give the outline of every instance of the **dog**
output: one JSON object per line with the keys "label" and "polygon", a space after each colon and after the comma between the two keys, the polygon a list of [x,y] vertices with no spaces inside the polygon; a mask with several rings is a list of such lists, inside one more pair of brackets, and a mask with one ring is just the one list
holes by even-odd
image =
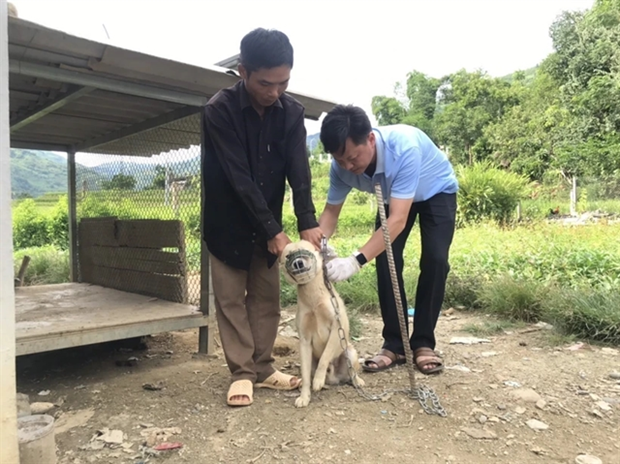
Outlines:
{"label": "dog", "polygon": [[[299,347],[302,379],[301,393],[294,403],[297,408],[306,407],[311,401],[311,387],[316,392],[322,390],[325,385],[337,385],[350,381],[357,386],[364,386],[364,381],[358,375],[360,368],[357,352],[350,342],[349,335],[349,323],[344,303],[334,288],[332,288],[338,306],[340,323],[344,332],[347,349],[343,350],[338,324],[330,293],[324,281],[323,258],[320,252],[316,251],[312,244],[304,240],[287,244],[280,257],[280,267],[285,280],[297,288],[298,306],[296,317],[296,324],[300,341]],[[351,362],[354,372],[353,379],[350,378],[347,359]]]}

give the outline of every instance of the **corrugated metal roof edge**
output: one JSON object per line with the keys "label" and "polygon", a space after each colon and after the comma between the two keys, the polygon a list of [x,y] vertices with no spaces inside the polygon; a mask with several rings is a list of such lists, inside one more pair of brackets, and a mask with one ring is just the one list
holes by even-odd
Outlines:
{"label": "corrugated metal roof edge", "polygon": [[[233,75],[239,79],[239,74],[224,67],[213,65],[204,65],[198,66],[179,61],[108,44],[77,36],[30,21],[20,18],[8,17],[9,21],[23,27],[27,27],[36,29],[41,32],[46,32],[50,34],[63,34],[63,43],[68,44],[68,41],[81,42],[81,45],[87,45],[98,47],[102,47],[124,52],[135,57],[147,57],[160,61],[164,64],[182,67],[187,70],[216,72],[222,75]],[[297,99],[307,107],[307,116],[311,119],[318,119],[322,113],[330,110],[337,103],[307,93],[294,90],[289,90],[287,93]],[[157,82],[148,82],[152,85],[162,85]],[[67,50],[66,54],[71,56],[71,53]],[[170,87],[177,88],[177,86],[171,85]],[[92,57],[100,59],[103,57]],[[126,79],[120,75],[119,78]]]}

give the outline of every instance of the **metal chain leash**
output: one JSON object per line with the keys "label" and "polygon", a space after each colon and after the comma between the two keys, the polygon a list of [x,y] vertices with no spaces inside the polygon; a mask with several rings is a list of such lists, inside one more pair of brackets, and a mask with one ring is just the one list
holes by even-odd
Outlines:
{"label": "metal chain leash", "polygon": [[[430,388],[423,386],[418,388],[406,389],[389,389],[379,394],[371,394],[365,391],[356,381],[357,374],[353,368],[350,358],[345,355],[349,375],[352,384],[359,395],[365,399],[371,401],[377,401],[392,393],[408,393],[413,399],[417,399],[424,411],[428,414],[436,414],[444,417],[447,415],[440,403],[435,393]],[[330,300],[333,307],[338,325],[338,331],[341,347],[346,355],[348,344],[340,318],[339,304],[332,285],[327,276],[327,240],[323,238],[321,244],[321,253],[323,257],[323,271],[324,283],[330,294]]]}
{"label": "metal chain leash", "polygon": [[402,339],[410,381],[410,393],[412,397],[417,398],[423,409],[430,414],[434,413],[443,417],[448,416],[445,410],[441,405],[439,399],[433,389],[427,386],[416,386],[414,366],[414,356],[408,340],[408,329],[401,297],[400,296],[400,291],[389,232],[382,190],[380,183],[376,183],[375,188],[381,223],[382,232],[384,237],[385,247],[397,311]]}

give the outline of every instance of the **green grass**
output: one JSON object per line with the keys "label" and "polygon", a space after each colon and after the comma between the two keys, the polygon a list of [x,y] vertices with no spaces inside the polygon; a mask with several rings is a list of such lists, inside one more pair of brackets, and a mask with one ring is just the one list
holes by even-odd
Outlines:
{"label": "green grass", "polygon": [[[521,203],[527,220],[520,224],[509,222],[501,227],[494,222],[480,220],[457,229],[450,254],[451,269],[446,288],[445,307],[458,305],[492,315],[499,325],[469,328],[480,333],[496,330],[503,324],[521,324],[540,320],[554,324],[562,337],[574,337],[595,342],[620,344],[620,224],[604,222],[578,226],[569,226],[541,221],[552,207],[567,205],[563,193],[555,197],[548,195]],[[77,204],[79,217],[113,215],[123,218],[147,218],[174,219],[176,215],[171,205],[165,205],[163,190],[91,192]],[[64,282],[68,277],[68,260],[66,252],[59,252],[49,244],[58,236],[59,227],[51,227],[61,199],[57,194],[48,194],[35,199],[36,211],[46,223],[37,230],[45,247],[16,251],[16,268],[25,252],[34,256],[26,280],[30,283]],[[330,242],[341,256],[347,256],[366,242],[374,230],[375,212],[368,201],[369,195],[355,195],[344,205],[337,232]],[[378,304],[374,260],[348,281],[335,284],[347,306],[354,332],[359,330],[358,313],[378,313]],[[181,193],[179,217],[186,225],[187,248],[190,271],[196,272],[200,266],[199,215],[199,189],[191,189]],[[410,303],[414,302],[420,251],[419,228],[415,225],[405,250],[405,289]],[[326,187],[324,165],[314,169],[321,174],[313,185],[317,214],[323,209]],[[610,212],[620,212],[620,200],[585,201],[588,210],[600,209]],[[297,239],[296,221],[287,200],[284,209],[284,228],[293,241]],[[282,305],[294,304],[296,294],[286,282],[282,281]],[[20,227],[25,238],[33,238],[33,228]]]}
{"label": "green grass", "polygon": [[467,324],[461,329],[465,332],[477,337],[485,337],[504,333],[507,331],[519,329],[524,327],[523,323],[514,322],[505,320],[491,320],[480,323],[473,323]]}

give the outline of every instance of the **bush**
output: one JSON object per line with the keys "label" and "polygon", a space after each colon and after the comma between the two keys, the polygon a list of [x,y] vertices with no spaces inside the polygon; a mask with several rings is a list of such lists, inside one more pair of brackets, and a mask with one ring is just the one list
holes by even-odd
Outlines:
{"label": "bush", "polygon": [[60,197],[57,203],[52,210],[47,220],[47,230],[49,239],[48,241],[59,249],[64,250],[68,249],[69,239],[68,199],[66,195]]}
{"label": "bush", "polygon": [[31,260],[24,276],[24,283],[27,285],[37,285],[61,283],[68,282],[70,273],[69,262],[69,253],[65,250],[60,250],[53,246],[49,245],[43,247],[27,248],[14,252],[14,265],[16,274],[20,267],[24,256],[26,255],[30,256]]}
{"label": "bush", "polygon": [[457,222],[461,226],[467,223],[478,222],[485,219],[490,219],[500,224],[504,224],[510,221],[514,214],[519,201],[525,198],[528,182],[526,178],[517,174],[496,168],[487,162],[480,162],[468,166],[460,165],[455,168],[459,183]]}
{"label": "bush", "polygon": [[509,275],[504,275],[491,281],[479,288],[479,294],[477,302],[488,312],[513,321],[538,322],[543,317],[543,310],[542,303],[544,299],[542,285],[534,281],[522,280],[516,279]]}
{"label": "bush", "polygon": [[620,345],[620,293],[585,287],[578,289],[563,289],[557,288],[547,296],[542,305],[546,312],[548,321],[552,323],[565,334],[572,335],[583,339],[611,344],[616,346]]}
{"label": "bush", "polygon": [[15,249],[43,246],[49,244],[48,223],[46,217],[38,212],[34,199],[24,199],[13,211],[13,243]]}

